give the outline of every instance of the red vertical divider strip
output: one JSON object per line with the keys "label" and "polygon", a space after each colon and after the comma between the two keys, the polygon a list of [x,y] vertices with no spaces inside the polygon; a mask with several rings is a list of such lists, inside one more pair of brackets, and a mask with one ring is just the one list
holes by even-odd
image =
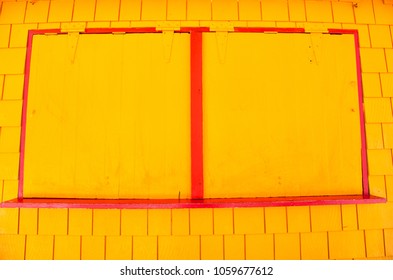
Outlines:
{"label": "red vertical divider strip", "polygon": [[203,199],[204,186],[203,179],[203,120],[202,97],[202,32],[198,32],[190,31],[190,64],[191,72],[190,70],[191,78],[191,99],[190,97],[191,105],[191,189],[192,199]]}

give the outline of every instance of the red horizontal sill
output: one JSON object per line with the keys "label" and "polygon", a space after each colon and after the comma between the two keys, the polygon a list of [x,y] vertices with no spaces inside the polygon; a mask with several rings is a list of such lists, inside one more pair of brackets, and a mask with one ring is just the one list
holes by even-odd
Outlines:
{"label": "red horizontal sill", "polygon": [[353,195],[342,195],[338,196],[321,196],[299,197],[252,198],[233,198],[211,199],[116,199],[70,199],[48,198],[30,198],[16,199],[4,202],[0,205],[4,208],[76,208],[99,209],[147,209],[196,208],[222,208],[245,207],[264,207],[287,206],[325,205],[356,204],[365,204],[382,203],[387,202],[385,198],[373,196]]}

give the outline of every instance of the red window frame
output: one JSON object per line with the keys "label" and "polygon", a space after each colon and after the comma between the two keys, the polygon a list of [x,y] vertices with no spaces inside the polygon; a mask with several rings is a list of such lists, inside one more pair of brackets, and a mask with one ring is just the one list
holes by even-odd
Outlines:
{"label": "red window frame", "polygon": [[[357,73],[358,96],[360,116],[362,176],[362,195],[304,196],[292,197],[254,198],[233,198],[203,199],[203,121],[202,100],[203,96],[202,81],[202,32],[210,32],[209,28],[201,28],[183,28],[174,32],[186,33],[190,34],[191,59],[190,63],[191,87],[190,91],[191,97],[191,144],[191,199],[77,199],[23,198],[24,163],[28,94],[30,67],[33,42],[33,36],[41,34],[67,34],[59,29],[37,30],[29,30],[28,35],[27,51],[25,68],[21,134],[19,177],[18,198],[2,203],[0,207],[43,208],[81,208],[100,209],[114,208],[118,209],[147,208],[211,208],[234,207],[259,207],[282,206],[319,205],[381,203],[386,202],[385,198],[370,195],[368,179],[367,151],[363,102],[362,71],[361,67],[358,30],[329,29],[328,34],[352,34],[354,39]],[[132,33],[159,33],[163,32],[152,28],[91,28],[86,30],[81,34],[104,34],[117,32]],[[305,29],[301,28],[234,28],[234,32],[253,32],[262,33],[266,32],[289,33],[306,33]]]}

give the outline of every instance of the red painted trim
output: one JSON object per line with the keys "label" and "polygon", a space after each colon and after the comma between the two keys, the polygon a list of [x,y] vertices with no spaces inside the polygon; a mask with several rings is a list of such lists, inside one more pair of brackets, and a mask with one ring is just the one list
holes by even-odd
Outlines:
{"label": "red painted trim", "polygon": [[190,32],[190,53],[191,61],[190,59],[191,79],[191,122],[191,195],[193,199],[202,199],[204,195],[203,186],[204,185],[203,178],[203,116],[202,93],[202,32]]}
{"label": "red painted trim", "polygon": [[361,147],[362,169],[362,177],[363,195],[367,197],[370,195],[369,185],[368,178],[368,170],[367,147],[367,142],[365,128],[364,100],[363,98],[362,73],[361,63],[360,50],[359,37],[358,30],[329,29],[330,34],[354,34],[355,53],[356,57],[357,77],[358,94],[359,110],[360,121],[361,139]]}
{"label": "red painted trim", "polygon": [[75,208],[102,209],[146,209],[181,208],[222,208],[245,207],[265,207],[288,206],[330,205],[355,204],[361,204],[382,203],[387,202],[385,198],[373,196],[351,195],[345,195],[341,196],[324,196],[302,197],[288,197],[266,198],[250,198],[216,199],[178,200],[138,200],[122,199],[118,200],[102,199],[17,199],[5,202],[0,205],[3,208]]}
{"label": "red painted trim", "polygon": [[155,27],[150,27],[148,28],[86,28],[84,33],[92,34],[102,34],[115,33],[117,32],[122,33],[120,32],[129,33],[157,33],[162,31],[157,31]]}
{"label": "red painted trim", "polygon": [[258,27],[254,28],[246,27],[235,27],[234,30],[236,32],[256,32],[260,33],[267,32],[288,33],[304,33],[306,29],[302,28],[273,28],[267,27],[269,28]]}
{"label": "red painted trim", "polygon": [[208,27],[182,27],[181,26],[180,31],[174,31],[177,32],[209,32],[210,30],[210,28]]}

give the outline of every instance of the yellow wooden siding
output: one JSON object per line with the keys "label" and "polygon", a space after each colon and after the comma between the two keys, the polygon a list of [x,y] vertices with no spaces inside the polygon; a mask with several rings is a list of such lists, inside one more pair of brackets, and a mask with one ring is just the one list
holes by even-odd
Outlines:
{"label": "yellow wooden siding", "polygon": [[[393,199],[393,177],[391,173],[393,140],[390,77],[393,72],[393,6],[384,4],[382,0],[359,0],[355,8],[350,2],[290,0],[286,1],[264,0],[240,0],[235,12],[231,7],[229,14],[234,25],[268,27],[285,27],[304,26],[304,22],[329,27],[359,30],[361,53],[367,124],[368,128],[367,141],[372,148],[369,160],[371,193],[384,188],[388,202],[377,206],[365,205],[320,206],[307,208],[287,207],[285,217],[282,210],[265,211],[269,208],[243,209],[210,209],[209,213],[202,211],[194,211],[191,218],[190,209],[174,210],[120,210],[120,223],[115,221],[116,235],[107,235],[106,230],[96,230],[101,227],[97,219],[93,233],[94,214],[90,209],[62,209],[56,214],[40,209],[0,209],[0,259],[156,259],[160,257],[168,259],[190,258],[213,259],[272,259],[276,258],[303,259],[341,259],[368,258],[391,259],[393,255],[393,226],[391,222]],[[0,17],[0,201],[14,199],[17,195],[17,181],[21,104],[21,82],[24,72],[27,37],[26,30],[21,31],[23,25],[31,24],[40,28],[60,28],[61,23],[82,21],[93,27],[125,26],[142,27],[153,27],[157,25],[156,20],[179,20],[182,26],[209,26],[214,16],[214,8],[211,0],[167,1],[168,5],[142,4],[154,1],[122,0],[118,8],[118,20],[115,14],[116,7],[106,13],[100,4],[106,1],[39,0],[33,5],[28,1],[3,1]],[[189,251],[176,254],[177,242],[188,246]],[[289,233],[266,233],[273,228],[280,229],[286,225]],[[117,210],[103,210],[102,216],[119,216]],[[271,217],[280,218],[277,228],[271,221]],[[200,222],[205,216],[209,218],[207,227]],[[240,19],[232,18],[237,13]],[[390,27],[390,43],[388,32]]]}

